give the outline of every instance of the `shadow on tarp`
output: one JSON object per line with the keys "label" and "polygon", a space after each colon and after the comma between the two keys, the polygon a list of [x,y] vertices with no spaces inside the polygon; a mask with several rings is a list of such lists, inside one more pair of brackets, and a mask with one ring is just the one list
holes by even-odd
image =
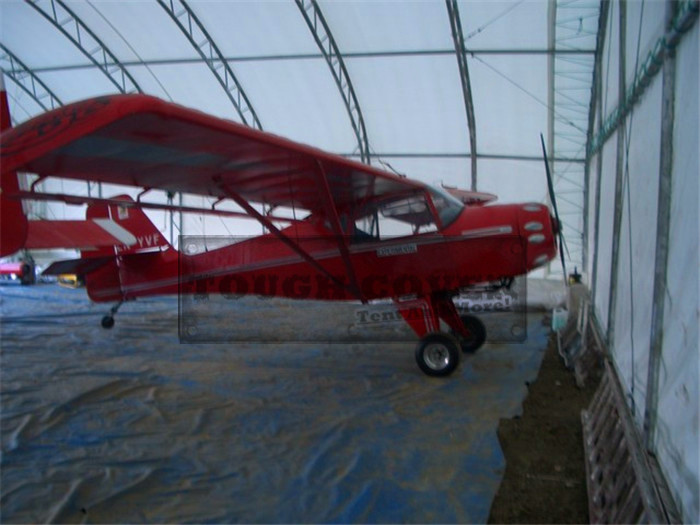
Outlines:
{"label": "shadow on tarp", "polygon": [[[400,342],[410,348],[414,346],[417,338],[402,316],[394,303],[388,301],[365,304],[357,302],[330,302],[246,296],[233,300],[221,295],[212,295],[202,298],[186,295],[179,298],[179,328],[180,342],[190,344],[212,343],[231,344],[247,343],[296,344],[346,344],[361,343],[381,345]],[[521,344],[527,339],[527,317],[525,309],[478,311],[464,299],[461,304],[456,302],[459,314],[476,315],[484,322],[490,343]],[[427,307],[426,302],[410,301],[410,314],[422,319]],[[262,317],[267,322],[261,323]]]}
{"label": "shadow on tarp", "polygon": [[245,344],[178,344],[177,298],[155,298],[124,305],[111,332],[98,327],[106,306],[88,303],[83,291],[47,286],[0,288],[2,352],[1,382],[2,462],[0,466],[2,521],[13,522],[485,522],[505,466],[495,431],[500,418],[517,414],[526,393],[525,382],[535,379],[548,336],[539,316],[529,315],[527,340],[522,344],[487,345],[475,355],[465,357],[457,371],[447,379],[428,378],[415,366],[412,344]]}

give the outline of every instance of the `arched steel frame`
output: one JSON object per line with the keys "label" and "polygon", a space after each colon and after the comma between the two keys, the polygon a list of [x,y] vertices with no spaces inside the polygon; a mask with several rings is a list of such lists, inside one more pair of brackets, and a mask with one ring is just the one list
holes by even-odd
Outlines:
{"label": "arched steel frame", "polygon": [[24,0],[29,4],[76,46],[88,59],[104,73],[121,93],[127,93],[135,91],[141,93],[142,91],[138,84],[125,67],[97,36],[72,10],[68,8],[62,0],[49,0],[48,5],[38,0]]}
{"label": "arched steel frame", "polygon": [[158,0],[158,2],[173,20],[208,66],[219,82],[229,98],[244,124],[262,130],[262,125],[244,90],[229,64],[201,22],[184,0]]}
{"label": "arched steel frame", "polygon": [[371,157],[367,133],[361,109],[342,56],[333,36],[316,0],[295,0],[300,11],[332,73],[337,86],[340,92],[350,119],[352,127],[357,139],[360,158],[363,163],[371,164]]}
{"label": "arched steel frame", "polygon": [[469,132],[471,159],[471,190],[476,192],[477,186],[477,159],[476,128],[470,80],[467,62],[466,52],[460,17],[456,0],[446,0],[446,5],[450,21],[451,30],[458,64],[463,95],[466,111],[467,121]]}
{"label": "arched steel frame", "polygon": [[[40,107],[46,111],[62,106],[63,103],[55,93],[49,89],[45,83],[13,53],[4,45],[0,43],[0,48],[3,54],[0,57],[0,66],[4,74],[14,82],[34,100]],[[4,66],[5,61],[9,63],[9,67]],[[48,99],[49,104],[44,103]]]}

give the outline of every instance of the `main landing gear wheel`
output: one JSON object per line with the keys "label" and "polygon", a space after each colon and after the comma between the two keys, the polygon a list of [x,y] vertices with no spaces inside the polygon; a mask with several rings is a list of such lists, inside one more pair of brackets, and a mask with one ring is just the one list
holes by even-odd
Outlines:
{"label": "main landing gear wheel", "polygon": [[470,334],[468,337],[460,336],[453,333],[457,338],[464,353],[474,353],[483,345],[486,339],[486,329],[482,321],[476,317],[471,315],[462,315],[460,317],[464,326],[466,327]]}
{"label": "main landing gear wheel", "polygon": [[423,337],[420,341],[415,351],[415,356],[417,364],[424,373],[431,376],[446,376],[452,373],[458,365],[459,361],[459,344],[456,338],[450,334],[439,332],[434,332]]}

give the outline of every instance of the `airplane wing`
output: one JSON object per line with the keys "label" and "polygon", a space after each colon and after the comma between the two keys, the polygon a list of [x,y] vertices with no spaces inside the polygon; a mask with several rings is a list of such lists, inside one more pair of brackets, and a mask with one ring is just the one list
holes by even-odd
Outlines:
{"label": "airplane wing", "polygon": [[328,211],[328,202],[318,196],[325,186],[329,189],[335,209],[341,209],[358,205],[370,199],[426,188],[424,184],[235,123],[144,95],[115,95],[86,100],[51,111],[0,134],[2,174],[25,171],[40,175],[188,193],[272,206],[293,207],[321,213]]}
{"label": "airplane wing", "polygon": [[[45,178],[49,176],[200,195],[233,201],[264,225],[292,250],[338,285],[351,288],[354,295],[363,300],[343,236],[339,214],[347,210],[362,209],[373,200],[398,198],[428,189],[425,184],[399,176],[232,122],[214,117],[145,95],[114,95],[85,100],[48,112],[0,134],[0,173],[4,182],[19,172],[30,172]],[[249,203],[306,210],[327,218],[333,230],[351,282],[345,285],[325,269],[323,265],[282,232]],[[56,199],[71,203],[88,203],[86,199],[74,196],[15,190],[14,196],[3,188],[3,198]],[[147,205],[138,200],[130,205],[138,207]]]}

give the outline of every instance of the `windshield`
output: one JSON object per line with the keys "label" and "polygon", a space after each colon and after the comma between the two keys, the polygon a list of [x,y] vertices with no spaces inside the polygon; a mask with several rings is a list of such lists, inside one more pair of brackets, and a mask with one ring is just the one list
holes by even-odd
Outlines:
{"label": "windshield", "polygon": [[443,228],[452,223],[460,214],[464,206],[464,204],[444,190],[440,188],[432,187],[432,185],[429,189],[433,203],[438,214]]}

